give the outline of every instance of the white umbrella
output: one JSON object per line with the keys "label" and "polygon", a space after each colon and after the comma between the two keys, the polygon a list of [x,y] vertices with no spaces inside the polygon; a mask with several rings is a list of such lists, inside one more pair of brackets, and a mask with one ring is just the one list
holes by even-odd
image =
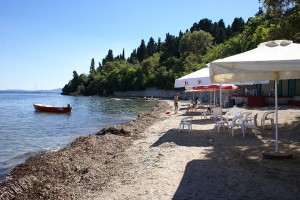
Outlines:
{"label": "white umbrella", "polygon": [[[175,80],[175,82],[174,87],[177,88],[185,87],[186,88],[201,85],[209,85],[214,83],[210,80],[210,71],[209,73],[210,64],[207,64],[206,67],[191,73]],[[224,82],[222,82],[226,84],[243,85],[263,84],[266,84],[270,82],[267,80],[261,79],[263,80],[255,81],[243,81],[231,82],[233,81],[227,82],[229,81]]]}
{"label": "white umbrella", "polygon": [[300,78],[300,44],[294,43],[292,41],[282,40],[278,40],[262,43],[256,48],[252,50],[239,54],[222,59],[213,61],[210,66],[210,77],[213,82],[245,81],[266,80],[275,80],[275,111],[276,115],[275,146],[275,152],[278,152],[278,112],[277,89],[278,80],[289,79],[295,79]]}
{"label": "white umbrella", "polygon": [[[187,89],[191,87],[197,86],[200,85],[209,85],[214,84],[210,79],[210,65],[209,62],[206,66],[206,67],[191,73],[175,80],[175,82],[174,87],[177,88],[185,87]],[[262,80],[264,79],[257,81],[248,81],[226,82],[228,81],[221,83],[224,84],[245,85],[262,84],[266,84],[270,82],[267,80]],[[222,102],[222,88],[220,91],[220,102]]]}
{"label": "white umbrella", "polygon": [[202,85],[207,85],[211,84],[210,78],[209,75],[209,68],[207,67],[201,69],[184,76],[175,80],[175,82],[174,87],[177,88],[193,86]]}

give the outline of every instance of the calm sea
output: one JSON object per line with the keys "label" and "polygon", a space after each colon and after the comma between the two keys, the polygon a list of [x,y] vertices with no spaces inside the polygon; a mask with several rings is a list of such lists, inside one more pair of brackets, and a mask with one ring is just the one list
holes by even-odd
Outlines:
{"label": "calm sea", "polygon": [[[0,182],[4,177],[14,166],[23,162],[29,157],[36,155],[42,152],[55,151],[66,146],[77,137],[84,135],[92,134],[98,131],[107,125],[120,124],[130,120],[136,118],[139,113],[149,111],[157,102],[134,99],[125,99],[94,97],[70,96],[65,96],[54,93],[10,93],[0,92]],[[73,108],[71,114],[62,114],[35,112],[33,103],[37,103],[57,105],[65,105],[70,104]]]}

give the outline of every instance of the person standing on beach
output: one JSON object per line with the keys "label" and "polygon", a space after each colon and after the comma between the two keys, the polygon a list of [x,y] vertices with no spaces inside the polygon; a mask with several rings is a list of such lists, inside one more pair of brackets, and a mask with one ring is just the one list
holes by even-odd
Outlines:
{"label": "person standing on beach", "polygon": [[175,114],[179,113],[178,112],[178,104],[179,98],[178,97],[178,93],[176,93],[174,97],[174,102],[175,110]]}

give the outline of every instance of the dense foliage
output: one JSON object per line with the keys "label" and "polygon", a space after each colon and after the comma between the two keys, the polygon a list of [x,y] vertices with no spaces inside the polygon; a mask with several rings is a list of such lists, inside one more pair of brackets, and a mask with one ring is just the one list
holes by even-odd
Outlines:
{"label": "dense foliage", "polygon": [[300,17],[299,0],[261,0],[262,6],[253,18],[249,18],[246,23],[242,18],[235,18],[230,26],[226,27],[222,19],[217,22],[213,22],[206,18],[194,23],[190,29],[183,32],[179,32],[178,37],[167,33],[164,42],[159,37],[157,42],[151,37],[147,44],[142,38],[140,46],[133,50],[129,57],[126,60],[124,48],[120,55],[116,56],[113,55],[113,50],[108,50],[108,54],[96,68],[94,58],[91,60],[90,71],[88,75],[83,74],[78,75],[76,71],[73,72],[73,79],[63,87],[63,94],[84,95],[113,95],[115,91],[140,90],[144,90],[148,87],[155,87],[158,89],[173,89],[175,79],[198,69],[202,68],[208,63],[216,59],[225,57],[246,51],[255,48],[259,43],[275,39],[287,39],[296,42],[300,42]]}

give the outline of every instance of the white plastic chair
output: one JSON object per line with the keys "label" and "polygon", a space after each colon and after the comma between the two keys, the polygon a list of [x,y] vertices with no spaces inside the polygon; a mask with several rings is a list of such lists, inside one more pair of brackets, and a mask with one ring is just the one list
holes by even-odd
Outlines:
{"label": "white plastic chair", "polygon": [[235,106],[229,109],[228,110],[226,114],[225,114],[228,118],[232,118],[241,114],[241,109]]}
{"label": "white plastic chair", "polygon": [[236,107],[237,106],[235,106],[231,108],[225,113],[225,117],[227,121],[230,121],[235,117],[242,114],[244,116],[245,116],[251,112],[247,112],[241,113],[241,109]]}
{"label": "white plastic chair", "polygon": [[223,127],[224,131],[225,129],[225,125],[228,125],[226,119],[221,115],[216,116],[214,117],[217,129],[218,134],[219,132],[221,127]]}
{"label": "white plastic chair", "polygon": [[253,118],[248,115],[246,119],[243,120],[242,128],[243,138],[245,134],[248,127],[249,128],[254,129],[255,133],[255,136],[257,136],[257,118],[258,114],[255,114]]}
{"label": "white plastic chair", "polygon": [[231,131],[232,136],[234,136],[234,128],[237,127],[242,127],[243,119],[243,115],[237,115],[239,116],[235,116],[232,120],[233,121],[229,121],[228,124],[228,131],[232,130]]}
{"label": "white plastic chair", "polygon": [[190,133],[192,129],[192,120],[191,122],[192,118],[193,117],[186,117],[182,118],[182,119],[179,126],[179,132],[180,132],[182,128],[183,130],[185,126],[187,126]]}
{"label": "white plastic chair", "polygon": [[244,119],[246,119],[250,117],[251,117],[252,112],[243,112],[240,114],[242,114]]}
{"label": "white plastic chair", "polygon": [[211,117],[210,115],[211,119],[214,119],[218,116],[222,115],[222,108],[220,107],[216,107],[212,109],[211,112]]}
{"label": "white plastic chair", "polygon": [[274,125],[274,115],[275,111],[269,111],[265,112],[262,116],[261,121],[261,125],[263,128],[264,129],[266,121],[269,120],[270,120],[270,121],[273,127]]}
{"label": "white plastic chair", "polygon": [[241,109],[235,106],[231,108],[230,111],[231,112],[233,116],[237,116],[241,114]]}
{"label": "white plastic chair", "polygon": [[203,111],[200,113],[201,119],[207,119],[207,116],[210,115],[211,115],[211,111],[210,108],[207,108],[207,110]]}

